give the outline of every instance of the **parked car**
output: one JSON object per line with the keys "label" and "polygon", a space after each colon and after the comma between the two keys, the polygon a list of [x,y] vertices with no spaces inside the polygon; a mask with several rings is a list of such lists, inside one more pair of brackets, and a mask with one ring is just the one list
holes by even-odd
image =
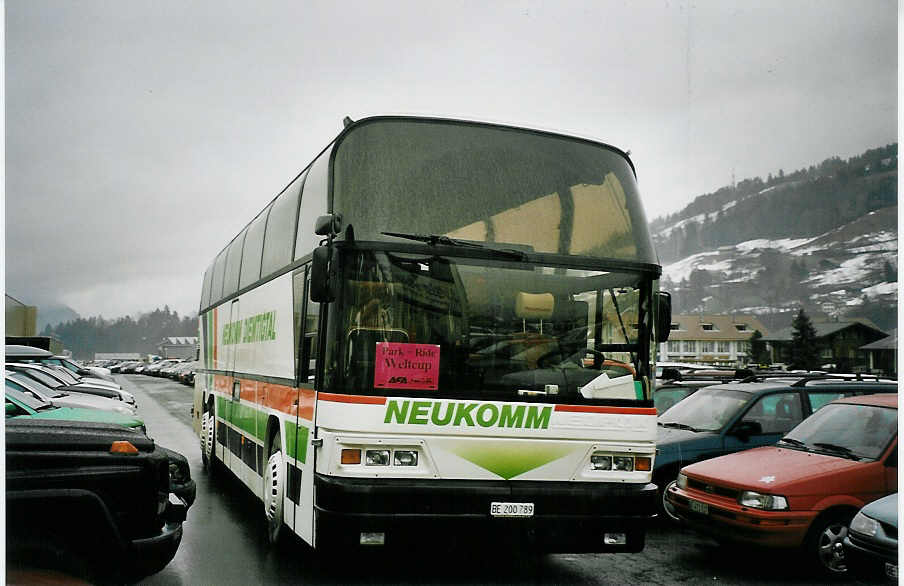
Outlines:
{"label": "parked car", "polygon": [[192,386],[194,383],[194,374],[199,366],[199,361],[190,361],[180,364],[175,373],[175,379],[184,384]]}
{"label": "parked car", "polygon": [[108,369],[97,367],[85,367],[64,356],[57,356],[50,352],[42,349],[29,346],[6,344],[5,349],[6,362],[41,362],[47,364],[55,364],[63,367],[80,376],[89,376],[115,382]]}
{"label": "parked car", "polygon": [[870,576],[881,575],[897,583],[898,577],[898,494],[894,493],[872,502],[864,506],[853,518],[843,542],[845,561],[855,573]]}
{"label": "parked car", "polygon": [[15,383],[18,389],[35,398],[52,404],[58,407],[73,407],[95,409],[114,412],[133,417],[136,413],[135,408],[121,401],[88,394],[72,393],[56,390],[45,385],[25,371],[6,370],[5,374],[6,380]]}
{"label": "parked car", "polygon": [[106,583],[133,582],[161,570],[174,557],[182,538],[182,526],[194,496],[194,484],[185,458],[156,444],[139,431],[107,423],[13,418],[5,422],[5,466],[6,508],[5,541],[7,570],[18,565],[59,569],[84,580]]}
{"label": "parked car", "polygon": [[706,387],[695,392],[658,417],[657,457],[654,462],[653,478],[660,491],[660,511],[664,518],[678,521],[666,498],[666,487],[676,480],[679,469],[688,464],[752,448],[773,444],[812,413],[830,401],[845,396],[879,393],[897,393],[897,384],[890,382],[847,380],[823,375],[774,379],[764,379],[760,382],[732,383]]}
{"label": "parked car", "polygon": [[847,571],[842,542],[857,511],[866,504],[897,491],[897,394],[877,394],[839,399],[821,408],[785,435],[778,444],[711,459],[682,468],[677,481],[667,489],[667,498],[677,515],[688,525],[721,541],[757,546],[801,548],[807,559],[822,574],[836,576]]}
{"label": "parked car", "polygon": [[161,376],[161,370],[177,363],[180,362],[178,359],[164,359],[156,362],[152,364],[148,365],[143,369],[142,374],[145,374],[155,376]]}
{"label": "parked car", "polygon": [[678,380],[659,385],[654,392],[653,396],[654,404],[657,410],[658,415],[661,415],[673,406],[700,389],[729,382],[721,378],[704,378],[689,380]]}
{"label": "parked car", "polygon": [[66,369],[61,369],[52,365],[46,365],[38,363],[6,363],[7,370],[24,372],[49,387],[61,392],[72,392],[93,395],[121,401],[134,408],[137,406],[134,395],[121,389],[117,389],[85,383],[71,375]]}
{"label": "parked car", "polygon": [[127,372],[127,368],[131,366],[137,364],[141,363],[137,361],[124,361],[110,367],[111,374],[119,374]]}
{"label": "parked car", "polygon": [[12,418],[27,418],[61,420],[65,420],[89,423],[112,423],[128,428],[134,428],[146,431],[143,421],[137,417],[114,412],[88,408],[58,407],[35,397],[22,390],[21,386],[7,378],[5,382],[5,398],[6,420],[7,424]]}
{"label": "parked car", "polygon": [[666,368],[673,372],[677,372],[682,375],[690,374],[696,371],[712,369],[714,367],[690,363],[668,361],[656,362],[655,378],[660,379],[666,372]]}

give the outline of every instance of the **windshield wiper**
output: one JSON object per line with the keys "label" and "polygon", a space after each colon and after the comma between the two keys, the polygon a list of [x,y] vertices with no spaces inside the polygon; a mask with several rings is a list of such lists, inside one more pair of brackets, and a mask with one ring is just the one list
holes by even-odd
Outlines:
{"label": "windshield wiper", "polygon": [[697,432],[701,431],[701,430],[685,424],[674,422],[670,422],[664,423],[660,422],[659,425],[665,427],[671,428],[682,429]]}
{"label": "windshield wiper", "polygon": [[796,446],[801,447],[807,447],[807,444],[799,440],[793,438],[785,437],[779,440],[779,443],[785,443]]}
{"label": "windshield wiper", "polygon": [[455,239],[444,235],[424,234],[415,234],[392,232],[380,232],[384,235],[427,243],[431,246],[440,245],[458,247],[465,247],[489,251],[520,260],[526,260],[528,256],[524,252],[512,249],[502,249],[492,248],[480,243]]}
{"label": "windshield wiper", "polygon": [[815,447],[828,451],[840,454],[851,459],[860,461],[861,457],[853,453],[852,450],[846,447],[834,444],[821,442],[818,442],[811,444]]}

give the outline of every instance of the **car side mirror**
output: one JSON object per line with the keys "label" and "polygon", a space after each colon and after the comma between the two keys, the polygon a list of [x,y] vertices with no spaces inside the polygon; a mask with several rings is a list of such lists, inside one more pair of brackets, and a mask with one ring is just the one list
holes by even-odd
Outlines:
{"label": "car side mirror", "polygon": [[667,292],[659,291],[655,293],[656,312],[655,335],[656,341],[661,343],[667,341],[670,335],[672,314],[671,294]]}
{"label": "car side mirror", "polygon": [[14,416],[18,413],[18,409],[16,405],[12,403],[8,402],[6,404],[6,415],[7,417]]}
{"label": "car side mirror", "polygon": [[338,287],[338,251],[330,243],[314,249],[312,256],[310,292],[310,300],[321,303],[328,303],[334,301]]}
{"label": "car side mirror", "polygon": [[761,422],[748,420],[740,422],[733,427],[731,431],[731,435],[734,435],[745,441],[748,438],[753,435],[758,435],[762,433],[762,427]]}

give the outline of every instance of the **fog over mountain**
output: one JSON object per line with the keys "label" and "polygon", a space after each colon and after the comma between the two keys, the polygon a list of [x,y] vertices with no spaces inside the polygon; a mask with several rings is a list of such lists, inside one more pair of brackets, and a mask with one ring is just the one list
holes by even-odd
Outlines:
{"label": "fog over mountain", "polygon": [[753,313],[771,328],[789,325],[791,314],[802,308],[817,319],[867,317],[886,331],[897,326],[897,143],[871,150],[846,160],[835,157],[790,173],[780,170],[764,179],[755,177],[698,197],[681,212],[651,221],[651,231],[663,264],[663,288],[673,293],[676,313]]}

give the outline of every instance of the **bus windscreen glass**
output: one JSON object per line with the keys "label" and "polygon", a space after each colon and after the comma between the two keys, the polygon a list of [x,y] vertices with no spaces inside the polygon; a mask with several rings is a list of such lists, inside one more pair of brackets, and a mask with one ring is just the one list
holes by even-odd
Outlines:
{"label": "bus windscreen glass", "polygon": [[633,355],[637,346],[640,309],[639,274],[554,268],[420,254],[362,251],[345,253],[341,312],[334,317],[336,343],[327,345],[327,388],[334,392],[376,394],[404,391],[427,391],[433,396],[512,400],[522,397],[543,396],[544,400],[576,402],[591,397],[581,394],[582,388],[605,372],[609,379],[622,378],[620,398],[635,399]]}
{"label": "bus windscreen glass", "polygon": [[463,240],[526,247],[535,252],[656,263],[633,172],[626,158],[615,150],[587,141],[520,129],[436,120],[378,119],[357,126],[337,144],[333,166],[332,210],[341,214],[346,225],[352,225],[358,240],[388,240],[381,232],[396,232],[444,235]]}

